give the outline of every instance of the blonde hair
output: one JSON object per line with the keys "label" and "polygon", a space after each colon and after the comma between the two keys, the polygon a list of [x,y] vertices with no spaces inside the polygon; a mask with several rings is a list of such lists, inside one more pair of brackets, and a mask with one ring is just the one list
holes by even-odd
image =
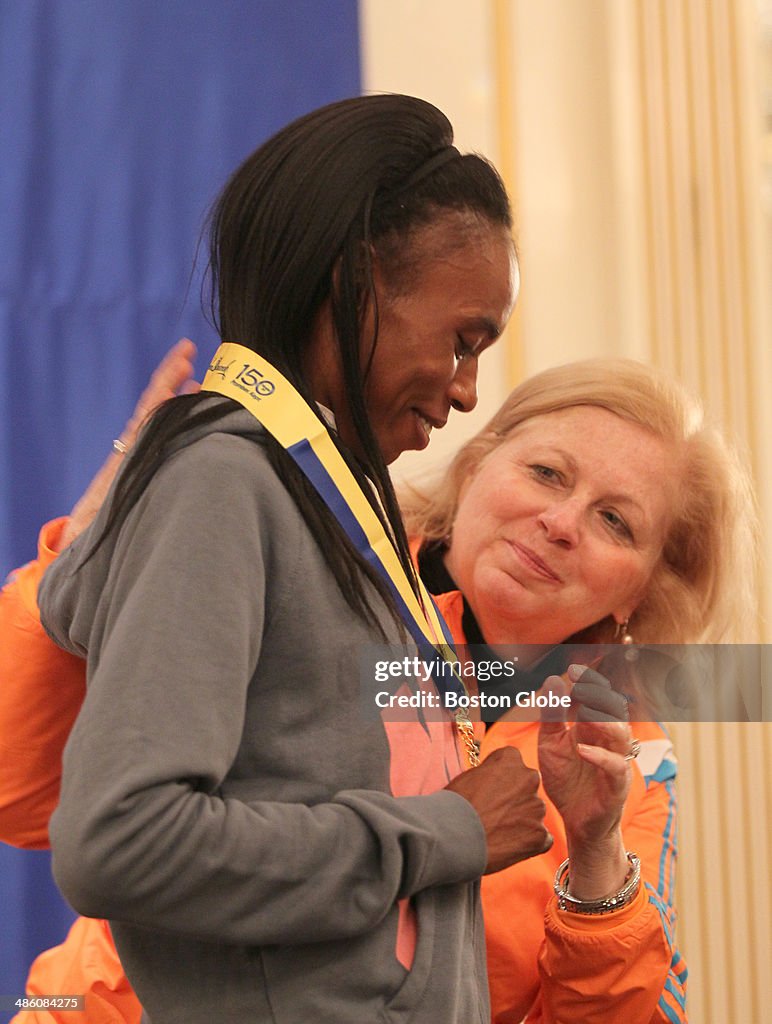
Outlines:
{"label": "blonde hair", "polygon": [[[543,371],[517,386],[484,429],[462,447],[430,494],[413,489],[402,497],[403,514],[409,535],[437,541],[451,535],[463,482],[521,424],[534,417],[580,405],[602,408],[646,429],[670,445],[682,456],[679,506],[675,509],[661,556],[629,626],[636,642],[657,644],[751,640],[755,624],[755,585],[757,538],[755,503],[748,475],[738,455],[715,429],[705,424],[701,403],[678,384],[651,368],[631,360],[602,358],[577,362]],[[616,625],[609,617],[567,640],[582,642],[609,642]]]}

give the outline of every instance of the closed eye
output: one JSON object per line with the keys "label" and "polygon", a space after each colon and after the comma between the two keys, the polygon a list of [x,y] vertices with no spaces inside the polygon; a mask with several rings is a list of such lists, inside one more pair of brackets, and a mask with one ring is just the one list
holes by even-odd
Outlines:
{"label": "closed eye", "polygon": [[455,358],[457,362],[470,357],[478,355],[477,345],[470,345],[462,335],[458,333],[456,337]]}

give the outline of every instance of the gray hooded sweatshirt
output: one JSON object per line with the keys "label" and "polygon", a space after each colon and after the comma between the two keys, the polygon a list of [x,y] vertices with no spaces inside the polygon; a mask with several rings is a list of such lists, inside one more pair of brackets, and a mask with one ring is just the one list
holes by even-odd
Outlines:
{"label": "gray hooded sweatshirt", "polygon": [[[65,896],[82,914],[109,919],[123,965],[153,1024],[362,1024],[370,1021],[430,1024],[489,1021],[478,880],[487,859],[481,820],[466,799],[442,788],[456,756],[418,724],[392,730],[375,714],[364,713],[358,674],[362,649],[379,638],[347,605],[308,527],[269,464],[252,415],[240,409],[206,430],[163,463],[122,525],[83,566],[83,556],[103,527],[106,510],[48,571],[39,592],[42,620],[56,643],[88,658],[87,696],[66,748],[60,805],[51,822],[54,874]],[[381,619],[389,637],[400,638],[385,608]]]}

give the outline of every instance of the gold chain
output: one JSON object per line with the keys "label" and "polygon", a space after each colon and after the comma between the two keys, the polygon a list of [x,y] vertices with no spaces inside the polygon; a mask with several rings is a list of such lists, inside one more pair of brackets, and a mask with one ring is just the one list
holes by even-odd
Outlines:
{"label": "gold chain", "polygon": [[480,745],[475,738],[473,724],[465,712],[459,711],[455,717],[457,727],[462,743],[467,755],[469,767],[473,768],[480,766]]}

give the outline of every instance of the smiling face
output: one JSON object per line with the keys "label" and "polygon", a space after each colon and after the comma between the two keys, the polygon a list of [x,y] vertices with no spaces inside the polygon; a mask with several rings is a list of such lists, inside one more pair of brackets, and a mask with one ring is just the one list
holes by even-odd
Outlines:
{"label": "smiling face", "polygon": [[426,448],[432,428],[443,427],[452,409],[468,413],[476,406],[478,358],[495,341],[508,321],[516,299],[519,280],[512,239],[505,229],[477,222],[473,228],[466,227],[463,246],[451,234],[459,215],[451,215],[443,225],[426,228],[415,242],[420,251],[438,253],[418,264],[418,278],[410,290],[395,293],[376,266],[376,288],[380,301],[378,338],[364,393],[371,422],[387,464],[406,450]]}
{"label": "smiling face", "polygon": [[488,643],[556,644],[610,615],[619,623],[632,616],[659,559],[677,496],[677,456],[672,447],[647,430],[599,407],[579,406],[530,418],[518,428],[485,459],[462,492],[445,564],[466,597]]}
{"label": "smiling face", "polygon": [[[366,375],[364,397],[372,428],[387,464],[395,460],[403,451],[426,448],[432,428],[444,426],[452,409],[467,412],[476,406],[478,357],[493,343],[506,325],[517,297],[519,278],[513,243],[507,229],[455,211],[416,231],[410,240],[409,275],[402,268],[396,280],[374,261],[374,280],[379,312],[377,344],[372,350],[373,318],[371,310],[364,323],[361,362]],[[356,453],[361,455],[358,436],[350,417],[337,351],[327,320],[322,320],[310,350],[307,364],[316,400],[333,411],[341,438]]]}

